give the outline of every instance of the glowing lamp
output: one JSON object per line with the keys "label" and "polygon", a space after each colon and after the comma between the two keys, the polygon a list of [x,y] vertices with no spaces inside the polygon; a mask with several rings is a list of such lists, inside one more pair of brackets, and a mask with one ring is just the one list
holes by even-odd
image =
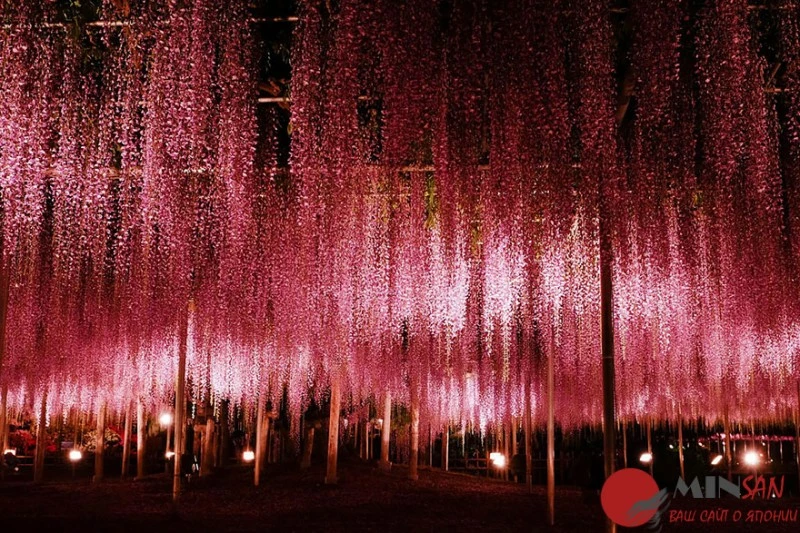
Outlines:
{"label": "glowing lamp", "polygon": [[503,468],[507,465],[506,458],[502,453],[496,452],[492,452],[489,457],[495,467],[499,468]]}
{"label": "glowing lamp", "polygon": [[5,449],[4,451],[4,455],[10,454],[14,456],[16,456],[17,452],[16,449]]}
{"label": "glowing lamp", "polygon": [[640,458],[640,462],[644,464],[648,464],[653,460],[653,456],[650,452],[646,452],[641,454]]}
{"label": "glowing lamp", "polygon": [[246,450],[248,451],[244,451],[242,457],[245,462],[250,462],[254,461],[255,457],[255,453],[250,450]]}
{"label": "glowing lamp", "polygon": [[168,459],[168,460],[173,458],[175,454],[175,452],[171,451],[167,451],[165,454],[165,458]]}
{"label": "glowing lamp", "polygon": [[161,425],[164,426],[168,426],[172,424],[173,418],[171,414],[169,413],[162,413],[159,419]]}
{"label": "glowing lamp", "polygon": [[754,451],[750,451],[744,454],[744,462],[749,466],[755,466],[760,463],[760,459],[758,454]]}
{"label": "glowing lamp", "polygon": [[711,462],[711,465],[716,466],[720,464],[723,458],[723,456],[722,455],[718,455],[714,457]]}
{"label": "glowing lamp", "polygon": [[68,455],[68,459],[72,462],[77,462],[81,460],[82,458],[82,453],[80,450],[74,449],[69,451]]}

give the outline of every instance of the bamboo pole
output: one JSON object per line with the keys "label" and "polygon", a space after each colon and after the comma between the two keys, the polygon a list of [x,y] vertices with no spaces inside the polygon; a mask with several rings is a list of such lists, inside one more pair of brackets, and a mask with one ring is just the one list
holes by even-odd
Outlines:
{"label": "bamboo pole", "polygon": [[107,408],[105,402],[101,404],[97,417],[95,443],[95,469],[93,479],[94,484],[102,481],[104,477],[104,460],[105,438],[106,416]]}
{"label": "bamboo pole", "polygon": [[419,438],[419,396],[415,382],[412,379],[410,392],[411,398],[411,451],[409,463],[409,479],[414,480],[418,480]]}
{"label": "bamboo pole", "polygon": [[174,447],[173,492],[173,501],[177,502],[180,498],[181,486],[181,472],[184,441],[185,415],[186,404],[185,397],[185,382],[189,315],[193,310],[193,302],[190,301],[187,307],[182,310],[179,322],[179,356],[176,380],[174,426]]}
{"label": "bamboo pole", "polygon": [[339,421],[341,403],[340,377],[338,374],[338,370],[334,370],[331,380],[331,391],[328,438],[328,448],[326,474],[324,483],[329,485],[338,483],[337,473]]}
{"label": "bamboo pole", "polygon": [[146,445],[145,422],[144,406],[140,398],[137,402],[137,479],[142,479],[145,474],[145,455]]}
{"label": "bamboo pole", "polygon": [[128,475],[130,456],[130,445],[132,426],[132,405],[129,403],[126,410],[123,437],[123,451],[122,458],[121,477],[124,478]]}
{"label": "bamboo pole", "polygon": [[45,392],[41,400],[40,413],[37,430],[34,469],[34,483],[39,483],[43,480],[44,468],[44,464],[46,445],[47,402],[47,393]]}
{"label": "bamboo pole", "polygon": [[551,344],[548,356],[547,377],[547,455],[547,489],[548,521],[549,525],[553,526],[555,522],[555,448],[554,437],[555,430],[554,421],[555,395],[554,386],[554,364],[555,346],[552,337],[553,333],[551,333]]}
{"label": "bamboo pole", "polygon": [[391,469],[391,464],[389,460],[389,455],[391,428],[391,392],[387,389],[384,396],[383,417],[381,432],[381,455],[379,463],[379,467],[383,470],[388,471]]}

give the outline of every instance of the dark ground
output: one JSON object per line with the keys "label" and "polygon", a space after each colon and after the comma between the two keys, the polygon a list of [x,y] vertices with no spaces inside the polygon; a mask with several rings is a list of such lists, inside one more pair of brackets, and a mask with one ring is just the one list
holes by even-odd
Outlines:
{"label": "dark ground", "polygon": [[[194,480],[185,490],[180,504],[176,507],[171,504],[170,479],[165,475],[155,475],[141,481],[120,481],[112,478],[97,486],[91,485],[87,476],[71,479],[68,474],[52,473],[49,481],[37,486],[22,480],[0,481],[0,532],[14,531],[87,532],[101,531],[154,533],[160,531],[186,532],[223,531],[459,531],[577,531],[586,533],[603,531],[604,520],[598,496],[569,487],[559,488],[556,495],[557,526],[551,529],[545,525],[545,495],[542,487],[535,487],[533,495],[528,494],[524,485],[421,469],[419,482],[405,480],[406,469],[398,466],[388,475],[367,464],[348,461],[341,465],[338,487],[322,485],[324,474],[320,466],[302,473],[294,466],[270,466],[262,487],[254,488],[251,483],[252,472],[244,467],[233,467],[210,479]],[[694,525],[669,523],[665,516],[663,531],[798,531],[798,522],[776,525],[726,522],[713,524],[700,522],[700,511],[723,508],[746,511],[753,509],[800,509],[800,498],[785,498],[771,501],[707,500],[675,500],[670,510],[698,510]]]}

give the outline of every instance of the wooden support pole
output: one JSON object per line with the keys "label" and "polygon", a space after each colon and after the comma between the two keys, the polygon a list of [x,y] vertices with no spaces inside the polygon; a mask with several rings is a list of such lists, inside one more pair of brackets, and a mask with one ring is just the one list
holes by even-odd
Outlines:
{"label": "wooden support pole", "polygon": [[410,395],[411,405],[411,445],[409,465],[409,472],[408,477],[412,480],[418,480],[419,439],[419,396],[415,382],[412,379]]}
{"label": "wooden support pole", "polygon": [[651,477],[653,474],[653,469],[654,459],[652,455],[652,420],[648,417],[646,422],[647,440],[647,451],[651,458],[648,464],[649,470]]}
{"label": "wooden support pole", "polygon": [[506,459],[506,467],[502,471],[502,476],[504,480],[508,480],[511,460],[510,451],[510,446],[509,442],[510,436],[509,425],[505,422],[502,429],[503,447],[503,454]]}
{"label": "wooden support pole", "polygon": [[206,424],[202,446],[202,453],[200,473],[201,477],[209,476],[212,472],[215,459],[215,444],[216,440],[215,423],[212,413],[211,407],[207,405],[206,414]]}
{"label": "wooden support pole", "polygon": [[6,384],[2,384],[0,387],[0,452],[3,452],[0,456],[0,466],[2,466],[4,459],[4,452],[8,447],[8,429],[7,406],[8,388]]}
{"label": "wooden support pole", "polygon": [[338,480],[337,475],[338,447],[339,420],[341,404],[340,377],[338,374],[339,370],[335,369],[331,378],[331,388],[330,409],[328,435],[328,448],[326,474],[324,484],[336,484]]}
{"label": "wooden support pole", "polygon": [[444,430],[442,434],[442,467],[444,471],[449,471],[449,423],[446,423]]}
{"label": "wooden support pole", "polygon": [[145,425],[145,417],[144,406],[140,398],[137,402],[137,472],[136,479],[142,479],[145,475],[146,440]]}
{"label": "wooden support pole", "polygon": [[548,357],[547,376],[547,467],[547,491],[548,521],[549,525],[553,526],[555,522],[555,446],[554,439],[555,435],[554,416],[555,403],[554,376],[554,367],[555,343],[551,341]]}
{"label": "wooden support pole", "polygon": [[123,434],[123,451],[122,458],[121,477],[125,478],[128,474],[130,458],[130,445],[132,426],[132,404],[129,403],[126,410]]}
{"label": "wooden support pole", "polygon": [[434,444],[432,428],[430,421],[428,427],[429,431],[428,432],[428,467],[431,468],[433,467],[433,456]]}
{"label": "wooden support pole", "polygon": [[95,469],[93,479],[94,484],[102,481],[104,477],[104,459],[106,418],[107,408],[105,402],[101,406],[97,417],[95,443]]}
{"label": "wooden support pole", "polygon": [[381,454],[379,463],[379,467],[383,470],[388,471],[391,469],[391,464],[389,460],[389,455],[391,428],[391,392],[386,390],[384,397],[383,421],[381,431]]}
{"label": "wooden support pole", "polygon": [[4,462],[4,451],[8,446],[9,433],[8,428],[7,408],[8,386],[7,382],[3,378],[4,374],[3,367],[6,350],[7,317],[9,298],[10,275],[1,240],[0,241],[0,444],[3,448],[0,448],[0,467]]}
{"label": "wooden support pole", "polygon": [[185,396],[185,381],[188,338],[188,329],[189,315],[193,310],[193,303],[190,301],[187,307],[180,312],[178,337],[179,335],[178,366],[176,379],[175,400],[174,431],[174,450],[173,489],[172,493],[174,502],[179,501],[181,489],[181,471],[184,442],[185,416],[186,403]]}
{"label": "wooden support pole", "polygon": [[[166,458],[171,449],[172,430],[174,422],[174,416],[173,418],[173,422],[167,426],[166,435],[165,458]],[[165,463],[165,474],[169,474],[169,468],[170,464],[167,460]],[[172,448],[173,454],[173,460],[174,458],[174,447]]]}
{"label": "wooden support pole", "polygon": [[628,469],[628,459],[627,436],[627,423],[624,421],[622,421],[621,428],[622,435],[623,455],[623,467]]}
{"label": "wooden support pole", "polygon": [[530,393],[530,375],[525,384],[525,405],[524,424],[525,456],[526,479],[526,483],[529,492],[532,492],[532,480],[533,476],[532,465],[532,411]]}
{"label": "wooden support pole", "polygon": [[303,444],[303,450],[300,465],[301,470],[310,468],[313,451],[313,447],[315,434],[315,429],[313,425],[307,423],[305,430],[305,436]]}
{"label": "wooden support pole", "polygon": [[681,478],[685,480],[685,467],[683,445],[683,421],[680,409],[679,407],[678,418],[678,444],[679,460],[680,472]]}
{"label": "wooden support pole", "polygon": [[220,426],[218,446],[218,461],[215,466],[226,466],[229,457],[230,435],[229,412],[229,408],[230,404],[228,400],[222,402],[220,409]]}
{"label": "wooden support pole", "polygon": [[39,483],[43,480],[45,452],[46,448],[46,435],[47,413],[47,393],[45,392],[41,400],[40,413],[38,422],[34,463],[34,483]]}
{"label": "wooden support pole", "polygon": [[[601,337],[603,400],[604,469],[607,480],[615,471],[616,431],[615,422],[615,365],[613,307],[613,292],[612,275],[613,255],[611,233],[609,226],[605,194],[601,182],[599,227],[600,241],[600,289],[601,311]],[[616,524],[607,517],[605,531],[609,533],[616,533]]]}
{"label": "wooden support pole", "polygon": [[[511,465],[513,460],[513,457],[517,455],[518,451],[518,427],[516,417],[512,417],[511,424],[511,450],[510,455],[508,458],[508,464]],[[517,482],[517,476],[514,472],[514,481]]]}
{"label": "wooden support pole", "polygon": [[269,432],[269,419],[264,410],[265,406],[263,400],[259,399],[257,411],[256,432],[255,469],[254,470],[254,485],[259,486],[261,477],[265,466],[266,460],[267,445]]}
{"label": "wooden support pole", "polygon": [[729,424],[728,411],[727,406],[725,409],[723,423],[726,442],[725,449],[725,455],[727,466],[727,477],[728,481],[732,481],[732,456],[731,433]]}
{"label": "wooden support pole", "polygon": [[799,487],[800,485],[800,381],[798,381],[797,388],[798,398],[798,409],[796,413],[795,426],[795,437],[794,446],[796,459]]}

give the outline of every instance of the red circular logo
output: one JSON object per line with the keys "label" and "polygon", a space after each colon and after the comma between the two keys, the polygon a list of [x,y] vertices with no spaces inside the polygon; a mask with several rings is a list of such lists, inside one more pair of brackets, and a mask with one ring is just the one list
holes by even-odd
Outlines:
{"label": "red circular logo", "polygon": [[627,468],[616,472],[606,480],[601,492],[601,503],[604,511],[609,518],[618,525],[625,527],[637,527],[649,521],[655,514],[658,506],[652,508],[646,503],[653,499],[659,492],[656,482],[650,475],[639,469]]}

